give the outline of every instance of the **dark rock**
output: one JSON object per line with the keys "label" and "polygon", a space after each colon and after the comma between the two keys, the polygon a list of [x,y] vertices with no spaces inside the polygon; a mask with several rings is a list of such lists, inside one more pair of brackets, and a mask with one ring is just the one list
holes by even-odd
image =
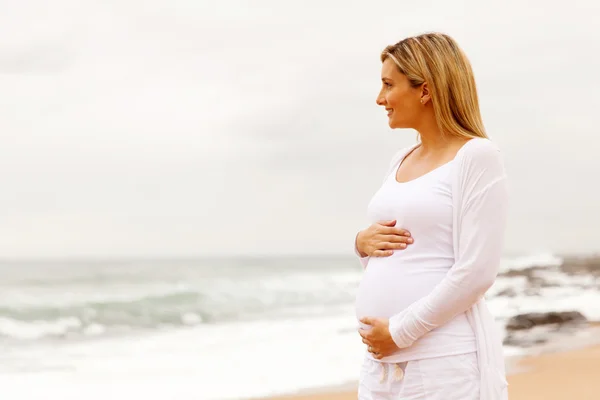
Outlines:
{"label": "dark rock", "polygon": [[587,275],[600,276],[600,255],[594,255],[596,256],[582,257],[576,257],[564,258],[564,261],[560,268],[561,271],[569,275]]}
{"label": "dark rock", "polygon": [[528,285],[533,288],[542,288],[555,287],[559,287],[560,285],[556,283],[547,282],[543,277],[537,277],[537,276],[532,278],[528,280]]}
{"label": "dark rock", "polygon": [[574,324],[565,323],[565,324],[558,324],[540,325],[529,329],[509,331],[503,341],[503,344],[513,346],[521,347],[525,348],[552,343],[564,342],[565,339],[570,338],[582,328],[581,324],[572,323]]}
{"label": "dark rock", "polygon": [[523,276],[529,280],[534,277],[536,272],[539,271],[547,270],[547,267],[533,266],[528,268],[520,269],[510,270],[502,272],[497,275],[500,277],[505,277],[509,278]]}
{"label": "dark rock", "polygon": [[561,325],[566,324],[578,324],[587,322],[586,317],[577,311],[572,311],[568,312],[559,312],[537,313],[529,313],[513,316],[508,322],[506,326],[507,331],[512,331],[530,329],[537,326],[555,324]]}
{"label": "dark rock", "polygon": [[533,336],[511,335],[507,335],[503,341],[504,346],[505,345],[521,347],[530,347],[546,343],[549,339],[547,337],[539,336]]}
{"label": "dark rock", "polygon": [[600,254],[596,255],[580,256],[568,256],[562,257],[563,263],[559,266],[539,266],[535,265],[522,269],[517,269],[505,271],[498,274],[499,277],[514,277],[523,276],[530,280],[536,276],[538,271],[551,270],[558,270],[570,275],[587,275],[600,276]]}
{"label": "dark rock", "polygon": [[[497,276],[508,278],[521,277],[525,277],[527,282],[528,287],[537,288],[555,287],[560,285],[555,283],[547,282],[541,273],[549,270],[554,268],[552,267],[547,267],[534,266],[523,269],[517,270],[513,270],[505,271]],[[534,292],[533,295],[539,294]]]}
{"label": "dark rock", "polygon": [[496,296],[515,297],[517,294],[515,290],[511,288],[507,288],[499,292]]}

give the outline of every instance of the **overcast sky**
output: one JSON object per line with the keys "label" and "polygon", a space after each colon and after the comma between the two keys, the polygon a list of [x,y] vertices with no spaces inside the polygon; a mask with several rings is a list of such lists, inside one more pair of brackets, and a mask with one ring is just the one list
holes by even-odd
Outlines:
{"label": "overcast sky", "polygon": [[384,112],[375,105],[380,73],[379,53],[384,47],[407,36],[437,30],[454,36],[467,53],[475,69],[485,126],[503,151],[511,182],[511,209],[506,249],[508,253],[599,251],[600,203],[600,136],[599,129],[600,7],[596,1],[547,2],[413,1],[315,1],[79,0],[7,0],[0,5],[0,231],[0,258],[115,256],[176,256],[284,253],[351,253],[355,231],[366,226],[366,205],[380,183],[392,153],[416,140],[414,131],[390,131]]}

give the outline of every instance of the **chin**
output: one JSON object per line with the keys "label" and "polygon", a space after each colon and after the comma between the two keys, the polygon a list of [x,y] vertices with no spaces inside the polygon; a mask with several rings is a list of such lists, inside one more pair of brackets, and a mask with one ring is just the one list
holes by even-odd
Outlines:
{"label": "chin", "polygon": [[388,124],[391,129],[402,129],[409,128],[410,126],[410,124],[408,124],[400,120],[400,121],[396,119],[392,118],[388,120]]}
{"label": "chin", "polygon": [[400,124],[399,124],[396,122],[392,120],[390,120],[389,119],[388,124],[391,129],[394,129],[401,128]]}

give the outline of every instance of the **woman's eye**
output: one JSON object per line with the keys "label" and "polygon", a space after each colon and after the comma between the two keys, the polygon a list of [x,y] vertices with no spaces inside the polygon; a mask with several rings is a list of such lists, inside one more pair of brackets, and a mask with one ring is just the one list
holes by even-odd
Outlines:
{"label": "woman's eye", "polygon": [[391,87],[392,85],[390,83],[386,82],[383,84],[387,87]]}

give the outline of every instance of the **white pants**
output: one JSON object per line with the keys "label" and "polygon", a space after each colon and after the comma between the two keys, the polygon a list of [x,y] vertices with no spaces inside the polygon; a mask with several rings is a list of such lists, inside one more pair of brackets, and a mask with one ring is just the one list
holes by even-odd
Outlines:
{"label": "white pants", "polygon": [[358,393],[358,400],[480,400],[480,376],[476,352],[471,353],[410,361],[402,363],[381,363],[365,357],[360,374]]}

